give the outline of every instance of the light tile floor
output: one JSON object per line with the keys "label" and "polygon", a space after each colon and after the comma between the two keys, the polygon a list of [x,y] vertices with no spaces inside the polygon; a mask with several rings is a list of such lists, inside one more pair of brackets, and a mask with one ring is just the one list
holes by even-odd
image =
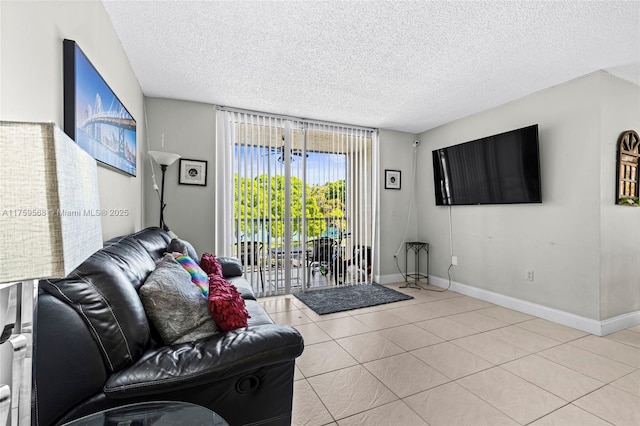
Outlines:
{"label": "light tile floor", "polygon": [[535,425],[579,426],[588,425],[640,426],[640,325],[603,337],[597,337],[580,331],[449,291],[440,293],[409,288],[403,289],[396,284],[388,286],[414,296],[412,300],[322,316],[316,314],[292,295],[263,298],[259,301],[276,321],[296,327],[305,338],[305,351],[296,361],[293,408],[293,426],[349,425],[386,426],[437,425]]}

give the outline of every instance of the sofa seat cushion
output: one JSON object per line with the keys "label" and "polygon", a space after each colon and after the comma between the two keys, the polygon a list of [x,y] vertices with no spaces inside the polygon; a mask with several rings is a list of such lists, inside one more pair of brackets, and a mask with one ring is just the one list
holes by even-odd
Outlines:
{"label": "sofa seat cushion", "polygon": [[132,398],[157,394],[170,390],[175,391],[213,382],[218,382],[233,376],[253,371],[262,367],[292,360],[300,355],[304,347],[302,337],[293,327],[268,324],[240,329],[224,333],[219,333],[209,338],[194,342],[151,349],[132,366],[111,376],[105,385],[104,391],[108,398]]}

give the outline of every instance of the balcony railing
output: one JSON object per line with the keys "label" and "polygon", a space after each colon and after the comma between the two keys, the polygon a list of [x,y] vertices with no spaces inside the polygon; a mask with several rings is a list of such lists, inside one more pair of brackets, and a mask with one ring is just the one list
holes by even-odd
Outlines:
{"label": "balcony railing", "polygon": [[312,287],[334,285],[337,281],[330,264],[332,258],[336,256],[346,257],[348,234],[344,231],[347,221],[343,218],[306,218],[306,234],[302,217],[290,219],[290,244],[289,263],[286,264],[287,254],[285,250],[284,219],[242,219],[238,230],[238,220],[234,229],[236,237],[235,255],[240,258],[246,275],[257,295],[281,294],[285,292],[285,269],[289,268],[291,290],[301,286]]}

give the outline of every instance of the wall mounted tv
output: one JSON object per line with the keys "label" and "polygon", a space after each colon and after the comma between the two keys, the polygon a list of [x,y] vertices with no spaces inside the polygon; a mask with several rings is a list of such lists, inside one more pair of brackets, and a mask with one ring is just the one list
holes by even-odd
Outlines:
{"label": "wall mounted tv", "polygon": [[541,203],[541,186],[539,160],[538,124],[432,151],[436,205],[466,205],[532,203]]}

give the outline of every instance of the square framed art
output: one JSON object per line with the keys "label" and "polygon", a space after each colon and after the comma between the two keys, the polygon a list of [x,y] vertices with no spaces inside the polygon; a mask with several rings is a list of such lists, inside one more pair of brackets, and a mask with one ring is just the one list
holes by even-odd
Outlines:
{"label": "square framed art", "polygon": [[179,167],[179,184],[206,186],[207,176],[207,161],[187,159],[182,159],[181,157]]}
{"label": "square framed art", "polygon": [[401,190],[401,171],[397,170],[385,170],[385,189],[392,189]]}

